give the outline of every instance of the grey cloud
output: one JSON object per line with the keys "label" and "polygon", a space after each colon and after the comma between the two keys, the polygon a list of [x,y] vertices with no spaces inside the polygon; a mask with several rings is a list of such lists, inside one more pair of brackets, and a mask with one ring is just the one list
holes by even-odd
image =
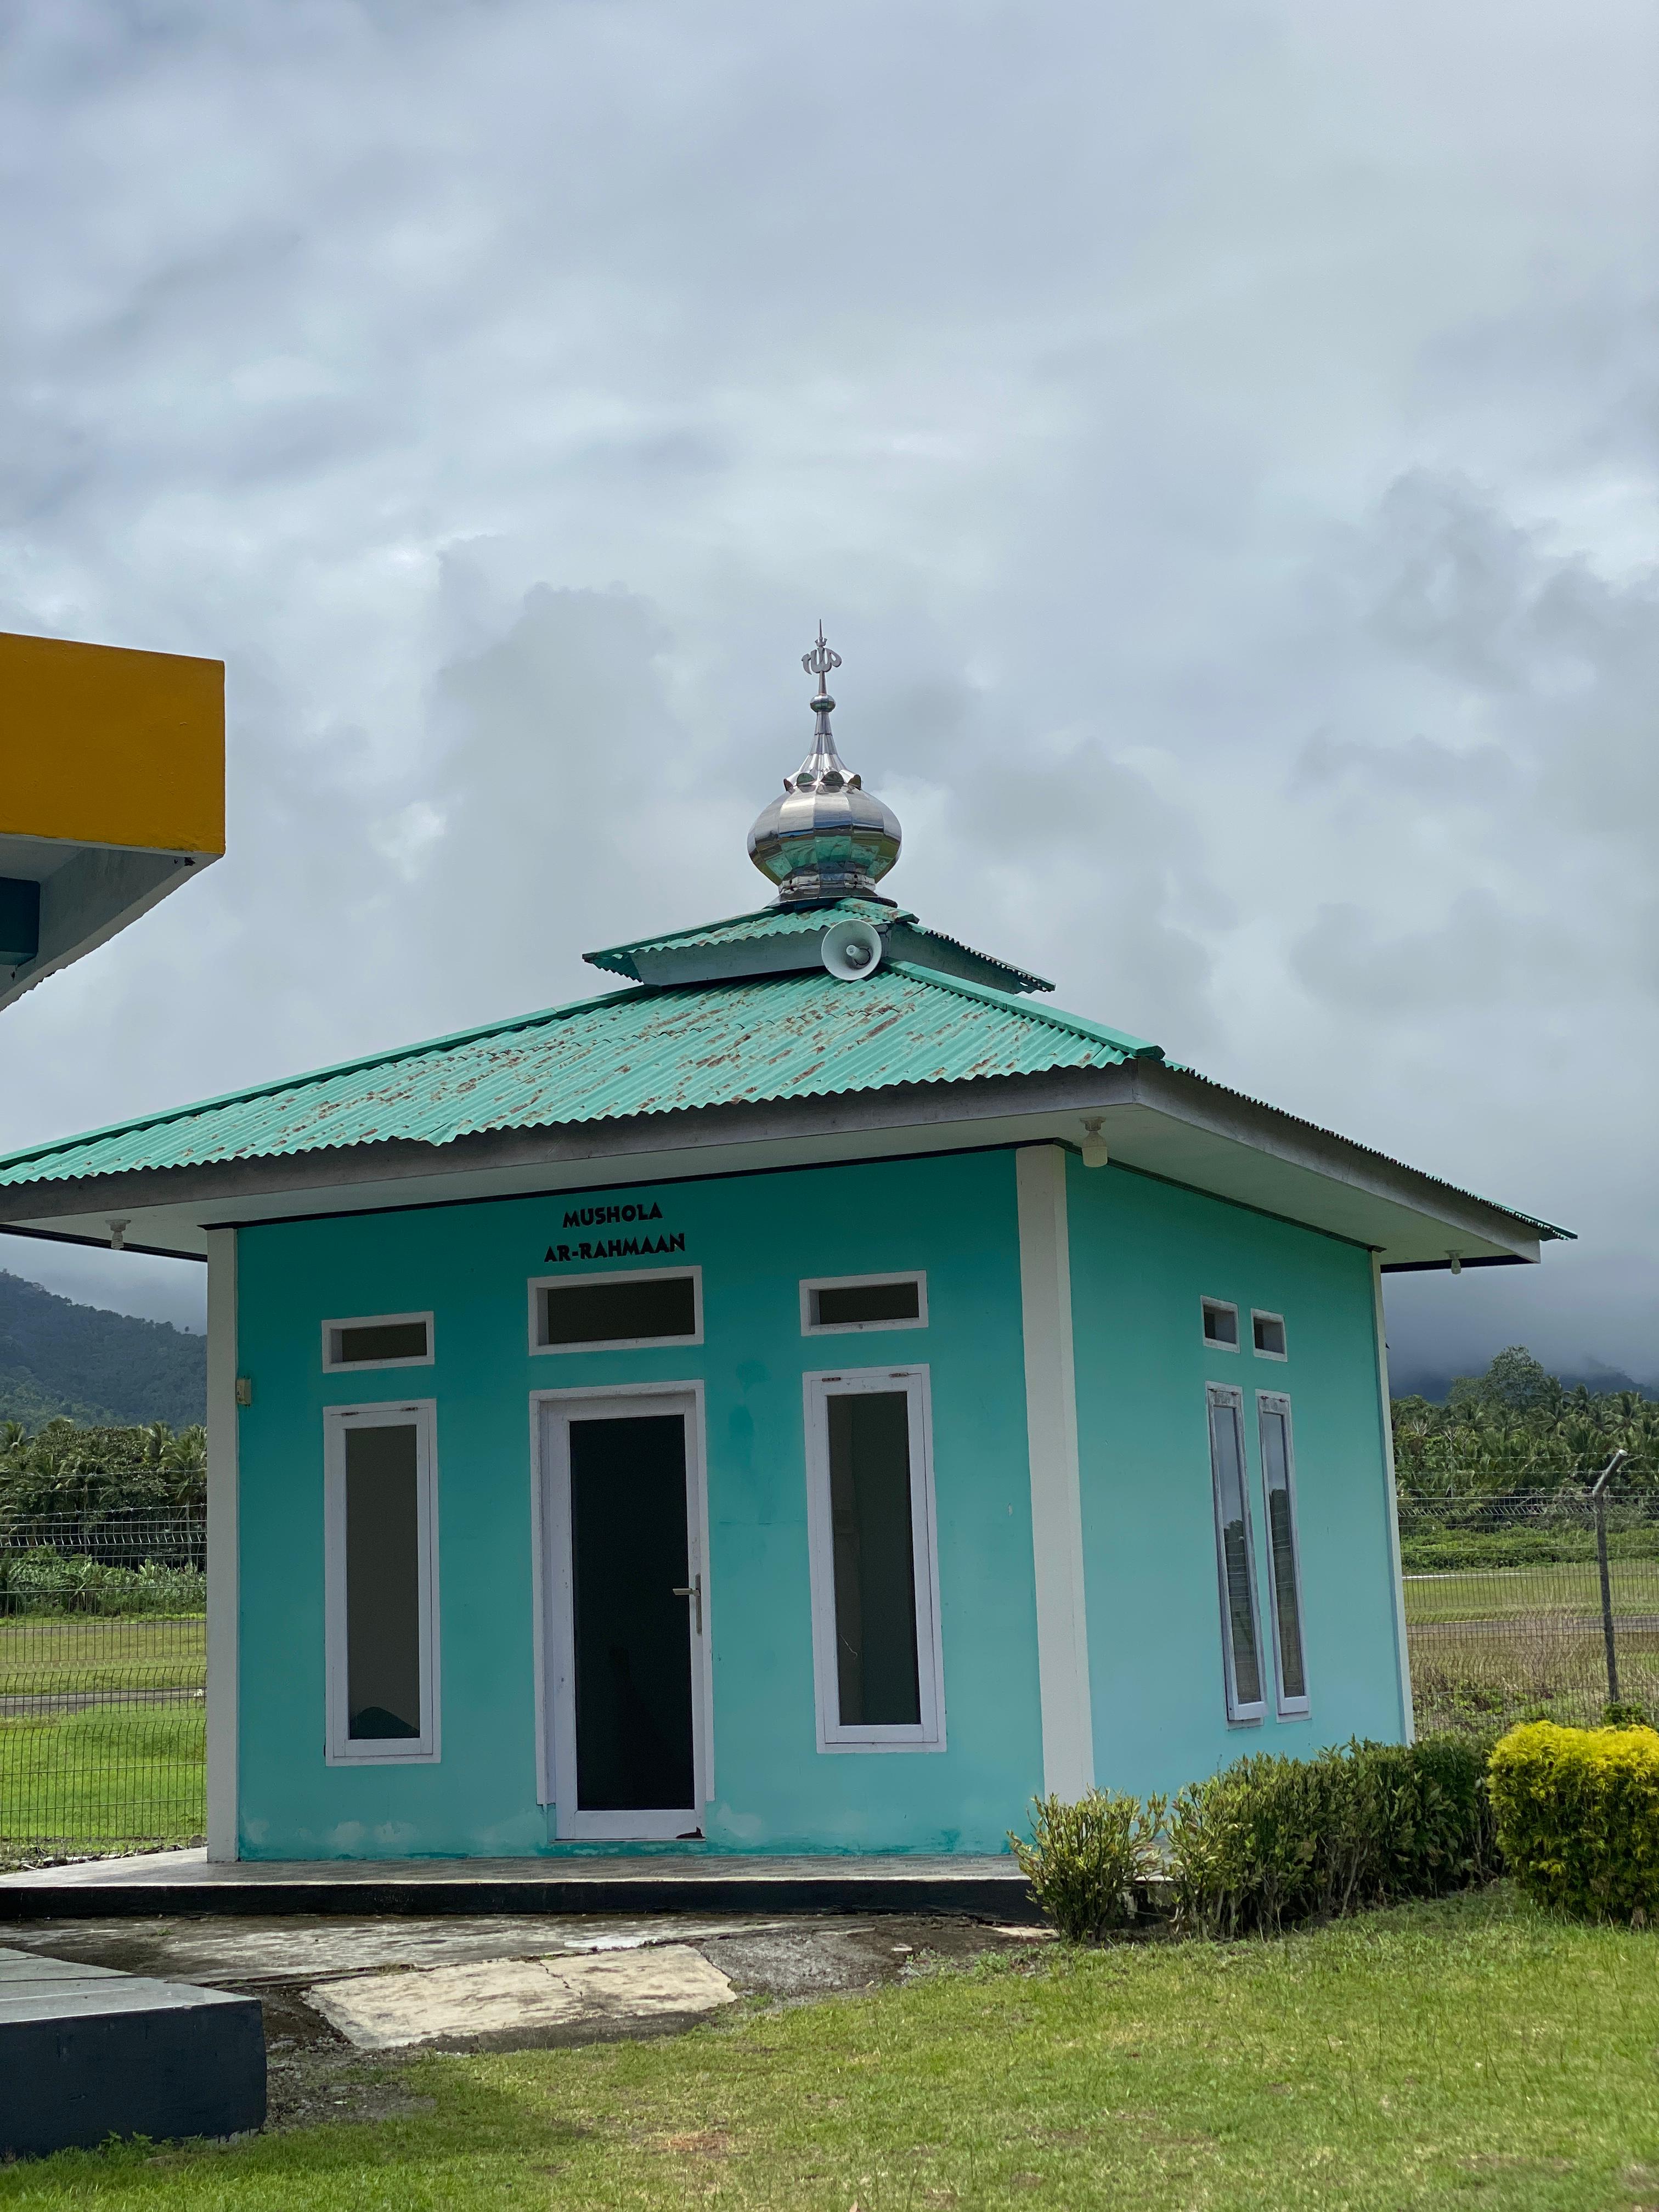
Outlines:
{"label": "grey cloud", "polygon": [[1322,907],[1314,924],[1290,949],[1291,970],[1310,993],[1351,1012],[1385,1015],[1417,1024],[1457,1009],[1492,1007],[1508,999],[1556,995],[1570,989],[1586,965],[1586,948],[1565,937],[1559,922],[1517,915],[1489,893],[1477,890],[1459,894],[1443,921],[1431,928],[1383,936],[1371,918],[1352,904]]}
{"label": "grey cloud", "polygon": [[1659,1184],[1644,1107],[1655,1078],[1655,586],[1644,520],[1653,493],[1650,17],[1624,0],[1571,29],[1540,0],[1447,11],[1408,0],[1387,21],[1290,0],[1091,9],[1073,0],[857,3],[829,20],[745,1],[360,4],[358,0],[25,0],[8,15],[0,132],[5,335],[0,623],[225,657],[232,711],[232,852],[192,892],[5,1018],[4,1135],[18,1141],[588,990],[581,948],[755,902],[743,832],[809,734],[797,656],[821,613],[845,657],[837,732],[908,828],[893,892],[943,926],[1054,974],[1064,1000],[1197,1057],[1209,1072],[1586,1229],[1586,1246],[1517,1286],[1466,1280],[1458,1309],[1628,1364],[1658,1298]]}

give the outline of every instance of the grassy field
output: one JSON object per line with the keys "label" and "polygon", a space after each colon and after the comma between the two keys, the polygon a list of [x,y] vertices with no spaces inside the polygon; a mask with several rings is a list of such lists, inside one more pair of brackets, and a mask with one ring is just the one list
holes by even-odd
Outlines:
{"label": "grassy field", "polygon": [[203,1686],[205,1680],[205,1620],[199,1615],[149,1617],[25,1616],[0,1619],[0,1698],[127,1689]]}
{"label": "grassy field", "polygon": [[[1405,1580],[1407,1620],[1412,1625],[1551,1614],[1599,1623],[1601,1616],[1600,1573],[1595,1560],[1584,1562],[1530,1564],[1515,1568],[1467,1570]],[[1611,1561],[1609,1580],[1615,1614],[1659,1617],[1659,1560]]]}
{"label": "grassy field", "polygon": [[[1405,1580],[1405,1597],[1419,1729],[1486,1724],[1535,1711],[1579,1725],[1597,1720],[1607,1693],[1598,1569],[1593,1561],[1529,1565],[1512,1569],[1472,1569]],[[1627,1624],[1659,1621],[1659,1561],[1626,1560],[1610,1564],[1621,1696],[1659,1711],[1659,1629]]]}
{"label": "grassy field", "polygon": [[1654,1936],[1553,1923],[1501,1890],[1358,1919],[1269,1944],[1152,1944],[1089,1954],[1064,1950],[931,1975],[878,1996],[742,2015],[673,2041],[480,2057],[426,2058],[397,2069],[412,2097],[402,2116],[367,2124],[333,2124],[221,2148],[129,2146],[0,2170],[0,2205],[54,2212],[72,2207],[167,2207],[167,2212],[612,2212],[714,2204],[743,2212],[921,2212],[925,2207],[1215,2207],[1215,2212],[1419,2212],[1479,2203],[1485,2212],[1603,2212],[1659,2204],[1659,1978]]}
{"label": "grassy field", "polygon": [[80,1711],[0,1718],[0,1861],[200,1841],[205,1818],[204,1705],[199,1698],[161,1705],[106,1705]]}

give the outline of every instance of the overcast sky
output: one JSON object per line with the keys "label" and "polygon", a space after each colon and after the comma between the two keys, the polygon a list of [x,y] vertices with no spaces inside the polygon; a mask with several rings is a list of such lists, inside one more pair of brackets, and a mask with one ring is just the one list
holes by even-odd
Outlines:
{"label": "overcast sky", "polygon": [[[820,616],[838,650],[841,750],[901,815],[906,851],[887,888],[938,926],[1056,977],[1061,1003],[1145,1035],[1217,1078],[1581,1234],[1541,1267],[1400,1279],[1389,1295],[1395,1362],[1470,1365],[1517,1337],[1569,1369],[1594,1358],[1659,1378],[1659,622],[1654,499],[1659,454],[1659,20],[1646,0],[1372,0],[1372,4],[764,4],[764,0],[15,0],[0,27],[2,627],[223,658],[228,672],[228,857],[118,942],[0,1016],[0,1144],[16,1145],[585,993],[582,949],[759,903],[744,833],[811,735],[799,659]],[[199,1322],[202,1270],[0,1242],[0,1263],[81,1297]]]}

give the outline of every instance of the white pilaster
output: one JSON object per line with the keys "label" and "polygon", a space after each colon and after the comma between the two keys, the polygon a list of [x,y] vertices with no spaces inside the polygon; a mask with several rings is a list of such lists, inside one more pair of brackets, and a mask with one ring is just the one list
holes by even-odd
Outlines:
{"label": "white pilaster", "polygon": [[239,1442],[236,1393],[238,1342],[236,1230],[208,1230],[208,1578],[206,1717],[208,1855],[210,1860],[236,1860],[238,1852],[239,1627]]}
{"label": "white pilaster", "polygon": [[1399,1533],[1397,1493],[1380,1255],[1374,1252],[1371,1256],[1380,1415],[1385,1467],[1389,1551],[1392,1583],[1399,1680],[1405,1741],[1414,1741],[1414,1711],[1407,1632],[1405,1614]]}
{"label": "white pilaster", "polygon": [[1094,1784],[1093,1746],[1086,1626],[1066,1182],[1066,1152],[1057,1145],[1022,1148],[1016,1156],[1027,1419],[1045,1790],[1074,1801]]}

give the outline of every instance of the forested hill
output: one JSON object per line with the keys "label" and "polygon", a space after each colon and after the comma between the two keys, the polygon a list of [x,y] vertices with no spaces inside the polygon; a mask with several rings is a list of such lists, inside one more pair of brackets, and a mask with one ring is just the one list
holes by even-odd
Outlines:
{"label": "forested hill", "polygon": [[0,1269],[0,1419],[19,1420],[31,1429],[64,1414],[82,1422],[118,1425],[164,1421],[177,1428],[199,1423],[205,1419],[206,1339],[170,1326],[77,1304]]}

